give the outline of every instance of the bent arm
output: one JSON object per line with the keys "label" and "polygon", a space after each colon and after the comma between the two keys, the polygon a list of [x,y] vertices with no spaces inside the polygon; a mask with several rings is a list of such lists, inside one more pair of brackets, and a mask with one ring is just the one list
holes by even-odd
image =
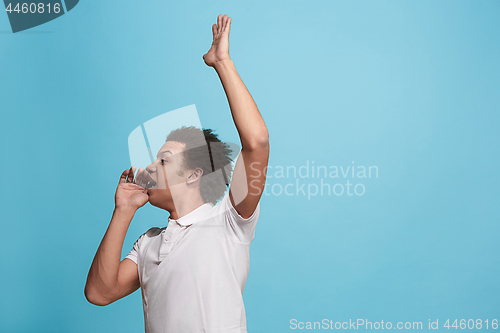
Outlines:
{"label": "bent arm", "polygon": [[231,18],[226,15],[220,14],[217,19],[217,24],[212,24],[213,41],[209,51],[202,56],[206,64],[215,69],[220,79],[226,94],[234,122],[240,137],[242,148],[234,169],[229,195],[231,203],[241,217],[248,218],[253,214],[257,206],[265,186],[266,172],[269,154],[269,144],[267,127],[252,97],[240,77],[229,55],[229,35],[231,24]]}
{"label": "bent arm", "polygon": [[138,275],[137,266],[131,259],[125,259],[120,262],[122,247],[130,223],[135,213],[135,210],[118,208],[114,211],[112,219],[97,251],[89,271],[85,288],[85,296],[90,303],[101,306],[107,305],[133,292],[140,287]]}
{"label": "bent arm", "polygon": [[242,148],[240,155],[236,163],[230,189],[230,199],[237,212],[243,217],[247,218],[251,216],[255,210],[262,194],[265,185],[266,175],[269,153],[269,137],[267,128],[263,119],[253,99],[236,70],[233,61],[229,59],[225,59],[216,63],[214,67],[220,79],[226,94],[234,122],[240,137]]}
{"label": "bent arm", "polygon": [[242,149],[249,150],[268,148],[268,130],[255,102],[239,75],[236,69],[233,61],[229,59],[225,59],[216,63],[214,67],[220,79],[226,94],[234,122],[239,134],[242,146]]}

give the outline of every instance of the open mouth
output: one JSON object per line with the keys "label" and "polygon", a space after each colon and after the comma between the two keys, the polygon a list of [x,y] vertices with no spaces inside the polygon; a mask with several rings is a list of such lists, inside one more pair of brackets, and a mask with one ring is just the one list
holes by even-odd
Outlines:
{"label": "open mouth", "polygon": [[146,189],[154,188],[156,186],[156,182],[150,175],[146,174],[146,176],[145,174],[141,180],[141,185]]}
{"label": "open mouth", "polygon": [[145,190],[146,189],[150,189],[155,187],[156,186],[156,182],[152,180],[150,181],[146,184]]}

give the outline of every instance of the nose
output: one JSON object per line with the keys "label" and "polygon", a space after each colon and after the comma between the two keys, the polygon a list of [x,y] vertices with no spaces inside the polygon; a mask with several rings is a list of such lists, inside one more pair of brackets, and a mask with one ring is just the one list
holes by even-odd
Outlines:
{"label": "nose", "polygon": [[154,163],[152,163],[146,167],[146,171],[150,173],[151,174],[155,172],[156,172],[156,166],[155,168]]}

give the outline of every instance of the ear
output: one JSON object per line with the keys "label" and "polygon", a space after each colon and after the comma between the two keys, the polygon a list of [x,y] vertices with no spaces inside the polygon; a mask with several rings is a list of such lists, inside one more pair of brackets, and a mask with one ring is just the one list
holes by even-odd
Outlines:
{"label": "ear", "polygon": [[200,180],[203,174],[203,170],[201,168],[197,168],[193,170],[192,169],[187,179],[187,184],[190,185],[194,184],[195,183]]}

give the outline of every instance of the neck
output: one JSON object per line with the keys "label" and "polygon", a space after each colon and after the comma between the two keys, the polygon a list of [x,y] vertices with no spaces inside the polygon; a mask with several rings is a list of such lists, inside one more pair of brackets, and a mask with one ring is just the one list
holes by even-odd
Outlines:
{"label": "neck", "polygon": [[195,193],[190,191],[181,197],[175,197],[173,200],[171,209],[167,209],[170,213],[170,218],[177,220],[178,219],[188,214],[201,206],[201,205],[205,204],[204,203],[198,189]]}

